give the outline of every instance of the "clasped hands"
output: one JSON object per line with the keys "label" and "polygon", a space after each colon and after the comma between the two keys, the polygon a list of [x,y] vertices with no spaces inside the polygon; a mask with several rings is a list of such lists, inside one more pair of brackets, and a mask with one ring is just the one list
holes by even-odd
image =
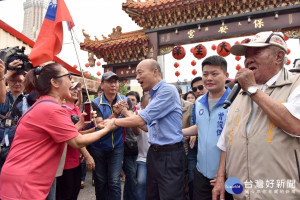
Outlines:
{"label": "clasped hands", "polygon": [[125,116],[127,115],[127,110],[128,112],[129,107],[128,103],[124,100],[122,100],[113,105],[113,111],[116,116],[119,116],[121,114]]}
{"label": "clasped hands", "polygon": [[127,116],[128,113],[127,112],[129,108],[129,107],[128,103],[124,100],[122,100],[113,105],[113,110],[114,118],[109,119],[101,120],[101,122],[97,123],[97,125],[99,129],[106,128],[110,130],[113,130],[117,128],[117,127],[114,122],[117,119],[114,117],[117,117],[121,114],[125,116]]}

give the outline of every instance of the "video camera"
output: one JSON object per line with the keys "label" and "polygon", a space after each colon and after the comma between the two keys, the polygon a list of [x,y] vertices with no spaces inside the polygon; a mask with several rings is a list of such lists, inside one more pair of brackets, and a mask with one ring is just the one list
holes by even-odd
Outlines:
{"label": "video camera", "polygon": [[[25,53],[24,55],[25,48],[23,45],[21,49],[20,50],[19,46],[14,46],[16,47],[8,47],[0,50],[0,58],[5,64],[5,74],[7,70],[16,70],[16,74],[21,74],[25,71],[28,71],[34,67],[28,59],[28,57]],[[23,63],[21,68],[17,68],[9,66],[9,62],[10,63],[15,60],[17,60],[17,59],[21,60]]]}

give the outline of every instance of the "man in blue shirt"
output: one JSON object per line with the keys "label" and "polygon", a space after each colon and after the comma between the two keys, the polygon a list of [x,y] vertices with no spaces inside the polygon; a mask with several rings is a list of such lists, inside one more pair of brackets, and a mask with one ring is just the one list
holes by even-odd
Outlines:
{"label": "man in blue shirt", "polygon": [[[148,151],[147,158],[147,174],[146,195],[146,199],[150,200],[157,199],[184,199],[184,182],[186,166],[186,158],[183,143],[182,144],[183,138],[181,129],[182,117],[181,105],[179,96],[176,87],[162,80],[162,76],[161,69],[157,61],[150,59],[146,59],[138,64],[136,71],[137,75],[137,79],[144,91],[150,91],[150,101],[147,107],[136,115],[121,119],[115,119],[115,125],[123,127],[138,127],[146,125],[149,133],[149,142],[151,145]],[[122,113],[127,112],[127,110],[123,108]]]}
{"label": "man in blue shirt", "polygon": [[204,85],[208,91],[206,94],[196,100],[195,104],[195,108],[193,112],[193,116],[195,119],[195,125],[185,129],[183,129],[183,135],[186,136],[198,135],[198,143],[197,164],[194,172],[193,200],[208,200],[212,199],[212,191],[219,164],[220,154],[221,152],[216,145],[220,136],[226,120],[227,110],[222,107],[225,100],[230,92],[229,88],[225,87],[225,82],[228,78],[227,67],[227,63],[225,59],[219,56],[210,56],[202,62],[203,81]]}
{"label": "man in blue shirt", "polygon": [[[97,141],[91,144],[90,152],[94,159],[95,163],[95,169],[94,173],[95,177],[95,191],[97,200],[121,200],[121,185],[120,178],[122,167],[123,156],[124,152],[123,139],[124,127],[118,127],[117,129],[110,132],[106,135]],[[92,101],[92,105],[93,109],[97,112],[97,116],[96,121],[98,122],[110,118],[119,118],[125,117],[119,113],[113,106],[120,102],[126,101],[128,105],[129,109],[128,113],[133,114],[130,100],[125,97],[116,93],[119,87],[119,78],[116,74],[111,71],[104,73],[101,80],[101,86],[103,93]]]}

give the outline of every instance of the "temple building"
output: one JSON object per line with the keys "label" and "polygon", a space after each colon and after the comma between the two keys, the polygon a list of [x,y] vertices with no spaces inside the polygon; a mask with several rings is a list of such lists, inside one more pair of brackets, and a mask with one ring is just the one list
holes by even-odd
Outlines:
{"label": "temple building", "polygon": [[98,39],[96,36],[92,39],[87,32],[83,31],[85,39],[80,45],[80,48],[88,53],[90,65],[94,66],[95,57],[99,59],[103,58],[107,64],[103,66],[105,71],[112,71],[116,73],[123,79],[132,79],[135,75],[135,67],[142,59],[149,58],[157,59],[160,63],[160,56],[169,53],[173,50],[174,46],[236,37],[252,35],[262,31],[280,31],[284,33],[286,37],[293,38],[300,38],[300,0],[272,0],[268,1],[262,0],[163,0],[150,0],[142,1],[127,0],[122,6],[122,10],[127,13],[132,20],[142,28],[140,30],[124,33],[122,31],[122,27],[117,26],[113,29],[111,34],[107,36],[102,35],[102,39]]}

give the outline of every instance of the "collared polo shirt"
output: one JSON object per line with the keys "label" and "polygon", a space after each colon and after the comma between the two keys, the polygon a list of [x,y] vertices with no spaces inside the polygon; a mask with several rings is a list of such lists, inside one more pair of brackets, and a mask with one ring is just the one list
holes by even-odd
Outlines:
{"label": "collared polo shirt", "polygon": [[150,101],[147,107],[139,112],[140,117],[146,121],[149,134],[149,143],[159,145],[168,145],[177,143],[182,141],[183,137],[181,128],[182,120],[182,114],[180,98],[177,90],[174,85],[169,84],[162,80],[151,89],[150,93]]}

